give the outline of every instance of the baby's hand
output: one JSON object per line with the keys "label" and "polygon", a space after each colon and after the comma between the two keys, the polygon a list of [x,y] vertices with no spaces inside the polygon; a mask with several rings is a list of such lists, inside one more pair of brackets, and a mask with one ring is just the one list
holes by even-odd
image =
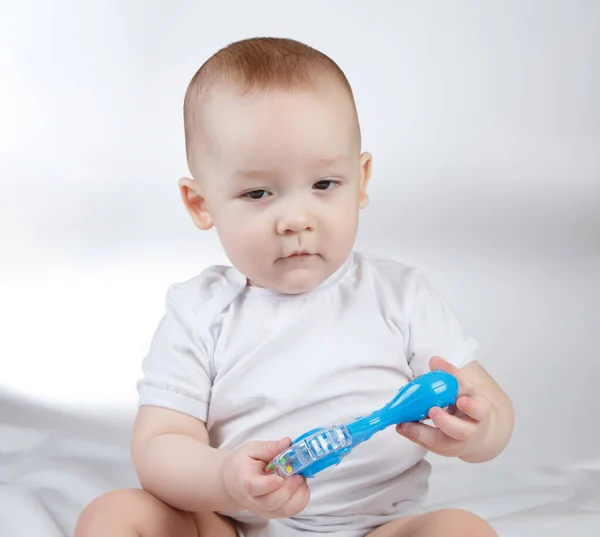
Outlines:
{"label": "baby's hand", "polygon": [[434,422],[435,427],[421,423],[401,423],[396,428],[397,432],[408,439],[439,455],[451,457],[465,457],[476,451],[488,435],[490,428],[490,419],[492,406],[485,393],[481,393],[456,367],[439,357],[433,357],[430,362],[430,370],[442,370],[453,375],[458,380],[459,386],[458,398],[455,405],[451,405],[447,410],[434,406],[429,413],[429,418]]}
{"label": "baby's hand", "polygon": [[282,451],[291,445],[291,439],[287,438],[279,441],[267,442],[251,442],[243,445],[229,455],[225,461],[223,472],[224,485],[231,498],[241,507],[264,518],[286,518],[297,514],[305,508],[310,498],[310,493],[304,477],[296,475],[288,479],[284,479],[274,474],[270,475],[265,474],[265,466]]}

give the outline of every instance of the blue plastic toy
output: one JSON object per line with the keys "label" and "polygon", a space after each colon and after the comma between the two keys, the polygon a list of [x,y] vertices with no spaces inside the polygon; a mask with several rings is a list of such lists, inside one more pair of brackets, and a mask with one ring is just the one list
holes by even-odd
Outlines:
{"label": "blue plastic toy", "polygon": [[346,425],[337,425],[327,428],[316,428],[295,439],[290,447],[283,451],[267,465],[266,472],[286,478],[299,474],[309,479],[328,467],[338,465],[353,448],[369,439],[374,434],[392,425],[404,422],[416,422],[426,419],[431,408],[436,407],[443,408],[455,403],[458,393],[458,382],[454,376],[442,371],[432,371],[416,378],[400,389],[396,396],[382,408],[365,417],[360,417]]}

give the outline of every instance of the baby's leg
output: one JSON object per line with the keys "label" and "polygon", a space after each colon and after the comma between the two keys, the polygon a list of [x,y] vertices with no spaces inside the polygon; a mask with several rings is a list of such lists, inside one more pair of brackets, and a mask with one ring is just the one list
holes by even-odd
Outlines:
{"label": "baby's leg", "polygon": [[86,507],[80,516],[75,529],[75,537],[234,537],[236,532],[231,523],[214,513],[202,514],[193,514],[177,510],[167,505],[149,493],[142,490],[124,489],[110,492],[96,499]]}
{"label": "baby's leg", "polygon": [[460,509],[443,509],[416,516],[397,520],[384,525],[369,533],[367,537],[495,537],[499,536],[486,521],[471,513]]}

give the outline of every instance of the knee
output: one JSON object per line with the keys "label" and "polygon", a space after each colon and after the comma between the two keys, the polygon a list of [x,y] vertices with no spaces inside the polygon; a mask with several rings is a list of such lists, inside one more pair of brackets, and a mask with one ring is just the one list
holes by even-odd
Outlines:
{"label": "knee", "polygon": [[445,527],[451,529],[451,533],[449,535],[461,537],[465,535],[472,537],[498,537],[496,533],[487,521],[471,512],[461,509],[443,509],[438,512],[439,519],[438,520],[440,527]]}
{"label": "knee", "polygon": [[121,518],[123,513],[127,513],[127,507],[137,500],[137,497],[142,491],[131,489],[122,489],[109,492],[94,499],[81,513],[77,521],[75,529],[74,537],[92,537],[102,534],[107,528],[107,524],[113,521],[117,518]]}

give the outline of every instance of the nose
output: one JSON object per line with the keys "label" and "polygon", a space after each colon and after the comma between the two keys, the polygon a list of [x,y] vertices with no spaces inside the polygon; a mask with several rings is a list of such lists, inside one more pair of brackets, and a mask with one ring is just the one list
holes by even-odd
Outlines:
{"label": "nose", "polygon": [[282,235],[298,233],[312,230],[312,219],[309,215],[308,211],[300,204],[286,206],[285,213],[278,219],[277,226],[277,233]]}

